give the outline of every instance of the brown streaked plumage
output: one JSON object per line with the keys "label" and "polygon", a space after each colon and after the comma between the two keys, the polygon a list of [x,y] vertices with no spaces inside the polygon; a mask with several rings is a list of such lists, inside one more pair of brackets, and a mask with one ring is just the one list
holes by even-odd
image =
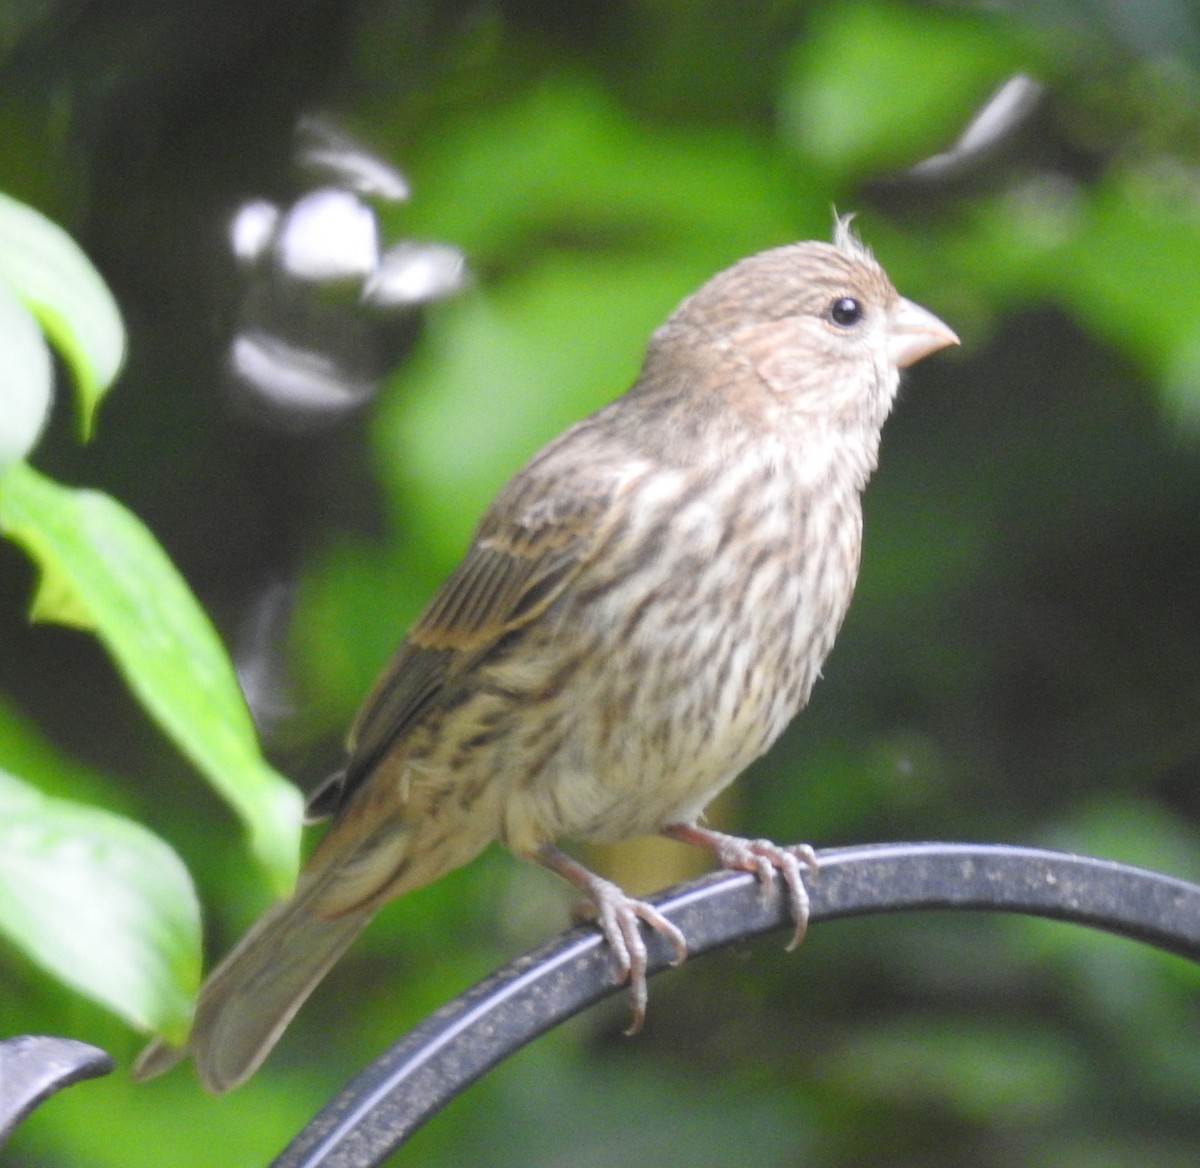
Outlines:
{"label": "brown streaked plumage", "polygon": [[[484,516],[463,559],[397,650],[364,704],[349,736],[346,768],[313,795],[310,811],[334,819],[288,900],[272,908],[213,973],[202,989],[189,1044],[204,1086],[218,1092],[237,1086],[258,1066],[307,995],[381,904],[470,860],[494,839],[558,872],[588,893],[634,1001],[634,1029],[646,1004],[644,922],[667,936],[682,961],[687,945],[673,924],[557,850],[559,837],[603,841],[656,831],[707,848],[723,864],[784,881],[801,937],[808,912],[800,866],[813,863],[811,850],[729,837],[697,825],[706,804],[774,741],[806,701],[848,607],[857,572],[861,539],[860,494],[872,470],[902,368],[958,339],[943,323],[897,294],[881,268],[839,219],[833,244],[807,242],[767,251],[726,269],[685,300],[652,337],[640,376],[627,393],[548,444],[503,488]],[[166,1070],[182,1053],[156,1042],[134,1068],[141,1078]]]}

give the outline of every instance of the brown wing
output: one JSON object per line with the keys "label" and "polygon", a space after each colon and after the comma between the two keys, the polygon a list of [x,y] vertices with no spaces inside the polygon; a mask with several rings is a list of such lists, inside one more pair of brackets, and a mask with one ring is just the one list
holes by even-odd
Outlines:
{"label": "brown wing", "polygon": [[411,731],[457,677],[500,639],[523,628],[545,611],[589,560],[607,528],[615,484],[592,472],[576,491],[568,491],[560,481],[553,497],[531,476],[513,481],[484,517],[465,556],[394,653],[361,708],[348,737],[349,760],[346,769],[312,793],[306,813],[311,820],[335,812],[393,745]]}

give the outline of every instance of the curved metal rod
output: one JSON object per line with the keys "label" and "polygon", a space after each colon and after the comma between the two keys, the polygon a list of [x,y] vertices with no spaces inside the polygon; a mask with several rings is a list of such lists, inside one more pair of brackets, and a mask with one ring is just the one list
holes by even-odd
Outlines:
{"label": "curved metal rod", "polygon": [[[612,984],[613,966],[596,929],[581,925],[506,965],[434,1013],[400,1039],[338,1094],[275,1160],[271,1168],[367,1168],[379,1164],[431,1116],[486,1071],[559,1022],[622,988]],[[812,922],[870,913],[921,910],[1011,911],[1073,922],[1123,935],[1200,962],[1200,886],[1145,870],[1093,858],[1037,849],[990,845],[923,843],[843,848],[819,852],[820,872],[809,882]],[[768,931],[792,926],[781,896],[763,891],[749,874],[720,872],[675,887],[651,900],[684,931],[692,956]],[[665,968],[672,955],[661,936],[648,936],[651,974]]]}
{"label": "curved metal rod", "polygon": [[15,1127],[39,1104],[58,1091],[77,1082],[109,1073],[115,1067],[112,1058],[101,1049],[77,1040],[59,1037],[27,1035],[0,1040],[0,1147],[4,1144]]}

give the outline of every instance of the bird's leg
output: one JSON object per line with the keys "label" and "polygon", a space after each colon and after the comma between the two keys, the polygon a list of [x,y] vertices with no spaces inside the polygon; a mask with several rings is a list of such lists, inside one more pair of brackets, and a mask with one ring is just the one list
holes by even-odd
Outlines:
{"label": "bird's leg", "polygon": [[630,1036],[640,1030],[644,1022],[648,995],[646,976],[648,954],[638,921],[644,922],[665,937],[675,951],[675,965],[685,961],[687,954],[686,941],[681,931],[649,903],[629,896],[617,885],[597,875],[552,844],[543,844],[533,854],[533,858],[583,891],[596,908],[598,925],[614,954],[617,964],[616,984],[628,981],[632,1002],[632,1021],[625,1033]]}
{"label": "bird's leg", "polygon": [[809,896],[801,876],[801,864],[814,876],[818,871],[818,863],[813,849],[807,844],[785,847],[764,839],[752,840],[719,832],[692,824],[673,824],[662,828],[662,834],[675,840],[699,846],[712,854],[723,867],[752,872],[758,877],[765,891],[773,887],[777,873],[782,877],[796,931],[787,947],[790,952],[802,942],[807,928],[810,908]]}

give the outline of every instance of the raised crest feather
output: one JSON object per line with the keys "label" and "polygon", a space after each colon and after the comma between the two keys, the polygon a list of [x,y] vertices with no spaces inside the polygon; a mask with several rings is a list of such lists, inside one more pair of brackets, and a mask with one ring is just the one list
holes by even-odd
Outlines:
{"label": "raised crest feather", "polygon": [[856,214],[852,211],[841,216],[834,206],[833,211],[834,224],[833,239],[834,246],[848,256],[874,265],[876,262],[872,253],[852,231],[852,222]]}

